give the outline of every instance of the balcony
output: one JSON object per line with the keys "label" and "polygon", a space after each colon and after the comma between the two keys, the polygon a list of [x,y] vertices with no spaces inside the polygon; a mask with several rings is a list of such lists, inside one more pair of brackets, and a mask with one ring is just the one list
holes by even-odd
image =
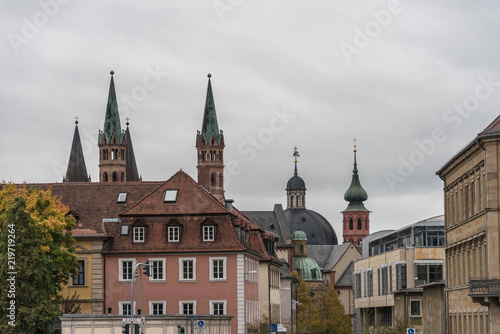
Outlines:
{"label": "balcony", "polygon": [[493,303],[500,307],[500,279],[496,278],[470,278],[469,283],[469,296],[472,297],[473,301],[479,303],[484,306],[488,306],[488,304]]}

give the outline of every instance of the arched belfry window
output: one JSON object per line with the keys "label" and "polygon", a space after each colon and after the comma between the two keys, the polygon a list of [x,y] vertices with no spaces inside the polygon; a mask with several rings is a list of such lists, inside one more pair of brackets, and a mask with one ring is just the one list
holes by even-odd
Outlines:
{"label": "arched belfry window", "polygon": [[217,174],[213,173],[211,175],[211,186],[214,187],[216,186],[216,175]]}
{"label": "arched belfry window", "polygon": [[105,172],[103,174],[103,182],[108,182],[108,174],[109,173]]}
{"label": "arched belfry window", "polygon": [[112,180],[113,182],[117,182],[118,180],[118,176],[117,172],[113,172],[112,176]]}
{"label": "arched belfry window", "polygon": [[304,254],[304,246],[302,245],[300,245],[300,253],[301,255]]}
{"label": "arched belfry window", "polygon": [[354,219],[350,218],[349,223],[349,229],[352,230],[353,230],[353,220]]}
{"label": "arched belfry window", "polygon": [[222,189],[223,185],[223,176],[221,172],[219,175],[219,187],[221,187]]}
{"label": "arched belfry window", "polygon": [[361,230],[362,228],[362,222],[360,218],[358,218],[357,225],[358,230]]}

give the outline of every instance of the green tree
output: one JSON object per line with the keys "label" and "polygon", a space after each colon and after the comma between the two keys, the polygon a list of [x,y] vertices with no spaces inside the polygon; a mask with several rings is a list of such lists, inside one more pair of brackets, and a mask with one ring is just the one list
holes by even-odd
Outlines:
{"label": "green tree", "polygon": [[312,301],[311,294],[310,290],[306,282],[303,281],[301,277],[295,269],[290,274],[299,280],[299,284],[297,287],[297,302],[298,300],[297,309],[297,333],[308,333],[308,327],[311,321],[311,305]]}
{"label": "green tree", "polygon": [[24,186],[18,186],[11,184],[3,184],[0,195],[0,333],[51,333],[50,327],[55,319],[60,315],[59,306],[62,300],[60,293],[62,286],[67,284],[70,276],[76,274],[78,264],[74,250],[75,241],[71,234],[71,230],[76,225],[73,217],[67,215],[69,209],[51,194],[50,190],[28,189]]}
{"label": "green tree", "polygon": [[352,333],[351,323],[351,319],[345,312],[343,305],[342,305],[337,292],[332,285],[327,285],[324,289],[317,291],[313,300],[311,312],[311,321],[309,325],[309,329],[311,333],[326,333],[345,334]]}

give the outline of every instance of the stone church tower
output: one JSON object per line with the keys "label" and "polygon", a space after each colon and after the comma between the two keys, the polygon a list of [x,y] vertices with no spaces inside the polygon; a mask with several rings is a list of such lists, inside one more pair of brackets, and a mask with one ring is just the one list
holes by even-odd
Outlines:
{"label": "stone church tower", "polygon": [[196,140],[197,156],[198,182],[201,185],[220,201],[224,202],[224,165],[223,160],[224,140],[223,131],[219,130],[211,84],[211,74],[208,74],[208,85],[202,126],[202,130],[197,132]]}
{"label": "stone church tower", "polygon": [[349,202],[348,207],[343,212],[343,243],[351,242],[356,245],[360,244],[362,238],[369,234],[369,215],[370,211],[365,208],[363,201],[368,200],[368,195],[361,185],[359,179],[356,158],[356,144],[354,144],[354,166],[352,179],[350,187],[347,190],[344,195],[344,199]]}
{"label": "stone church tower", "polygon": [[111,79],[103,131],[99,131],[98,139],[99,153],[99,178],[100,182],[140,181],[132,145],[130,133],[128,127],[129,123],[127,121],[127,127],[126,131],[122,131],[119,114],[113,76],[115,72],[111,71]]}

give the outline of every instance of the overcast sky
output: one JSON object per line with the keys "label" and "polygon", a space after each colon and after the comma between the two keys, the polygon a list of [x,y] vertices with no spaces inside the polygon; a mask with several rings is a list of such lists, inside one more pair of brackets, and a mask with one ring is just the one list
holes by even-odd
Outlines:
{"label": "overcast sky", "polygon": [[358,166],[362,185],[370,197],[364,204],[371,212],[371,232],[395,228],[443,213],[442,181],[434,174],[441,166],[498,116],[500,103],[499,1],[441,3],[433,1],[253,1],[233,0],[177,1],[84,1],[56,0],[22,1],[7,0],[0,3],[0,102],[2,119],[0,125],[0,179],[17,182],[61,182],[66,170],[74,128],[74,116],[78,115],[87,169],[93,181],[98,181],[97,133],[103,126],[111,69],[114,75],[123,128],[126,116],[130,118],[130,127],[138,168],[144,180],[165,180],[181,168],[196,179],[195,131],[201,129],[207,82],[207,73],[211,73],[219,126],[225,135],[226,193],[240,210],[272,210],[275,203],[286,205],[286,182],[293,174],[293,147],[299,147],[299,174],[307,184],[307,207],[324,215],[342,238],[342,212],[348,204],[342,198],[351,181],[354,137],[358,138]]}

